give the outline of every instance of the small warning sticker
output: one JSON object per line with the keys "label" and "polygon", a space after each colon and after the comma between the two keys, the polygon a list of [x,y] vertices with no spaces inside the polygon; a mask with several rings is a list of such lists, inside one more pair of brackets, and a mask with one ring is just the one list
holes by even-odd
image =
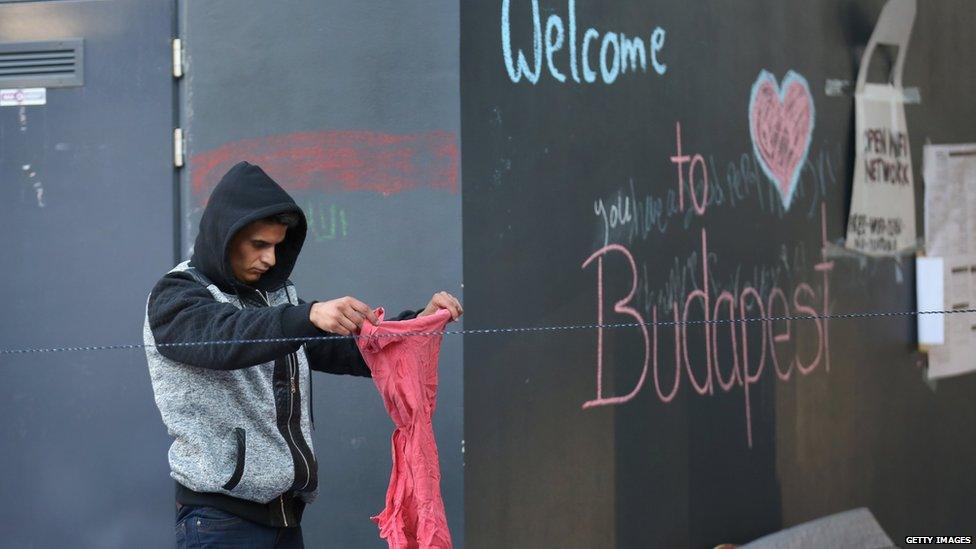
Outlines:
{"label": "small warning sticker", "polygon": [[7,106],[46,105],[46,88],[24,88],[22,89],[0,89],[0,107]]}

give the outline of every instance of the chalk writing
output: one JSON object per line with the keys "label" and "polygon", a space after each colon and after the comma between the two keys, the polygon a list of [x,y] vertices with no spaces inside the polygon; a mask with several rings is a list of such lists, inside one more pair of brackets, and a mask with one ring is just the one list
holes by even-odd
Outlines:
{"label": "chalk writing", "polygon": [[[753,286],[763,295],[769,293],[771,289],[808,272],[806,257],[806,245],[801,241],[789,245],[782,245],[779,256],[775,262],[768,264],[754,265],[748,272],[744,272],[742,265],[733,263],[732,271],[713,271],[720,263],[718,255],[713,253],[704,259],[694,250],[684,260],[674,257],[668,267],[663,282],[652,286],[649,281],[648,261],[640,262],[642,273],[641,284],[639,288],[639,301],[646,317],[654,306],[664,309],[668,308],[673,301],[681,301],[691,290],[700,288],[695,274],[701,270],[703,261],[707,262],[709,289],[715,296],[726,290],[737,295],[744,286]],[[653,257],[652,264],[656,271],[663,267],[660,261]]]}
{"label": "chalk writing", "polygon": [[[679,226],[688,229],[694,217],[698,215],[696,207],[681,209],[676,188],[687,188],[683,180],[678,180],[676,185],[659,194],[638,191],[639,188],[660,188],[657,184],[629,177],[626,187],[616,190],[609,196],[594,200],[593,211],[600,221],[602,246],[613,240],[632,243],[639,238],[645,240],[654,234],[665,234],[677,222]],[[753,154],[741,154],[737,160],[727,162],[724,170],[719,170],[716,158],[710,154],[707,159],[707,170],[701,170],[702,175],[709,173],[709,187],[703,203],[697,203],[699,208],[738,208],[748,199],[762,211],[782,218],[786,213],[776,189],[763,181],[758,163]],[[826,149],[822,149],[804,162],[800,180],[809,182],[802,185],[798,183],[792,201],[806,205],[805,217],[815,220],[821,199],[827,192],[829,186],[837,183],[838,179],[831,156]],[[696,181],[704,181],[696,169],[695,175]],[[698,184],[695,192],[700,193],[703,185]]]}
{"label": "chalk writing", "polygon": [[[619,245],[608,245],[590,256],[583,264],[581,268],[586,268],[593,259],[598,259],[598,278],[597,301],[598,323],[603,325],[603,260],[602,255],[610,251],[617,251],[624,254],[630,264],[632,276],[631,287],[628,295],[614,304],[614,312],[630,315],[640,324],[644,324],[644,319],[638,311],[627,305],[634,296],[637,285],[637,274],[636,267],[633,257],[627,249]],[[640,378],[632,391],[625,396],[603,398],[602,393],[602,360],[603,328],[598,328],[597,383],[597,399],[583,404],[584,409],[592,406],[624,403],[636,396],[644,382],[646,376],[649,356],[649,342],[647,326],[640,325],[644,343],[643,368]],[[657,341],[655,336],[655,362],[656,358]]]}
{"label": "chalk writing", "polygon": [[799,178],[800,171],[807,157],[814,127],[814,103],[806,78],[790,70],[780,86],[772,74],[763,70],[753,85],[749,105],[749,127],[755,155],[765,173],[780,193],[784,208],[788,209]]}
{"label": "chalk writing", "polygon": [[601,198],[594,202],[594,213],[601,218],[604,224],[604,245],[608,244],[611,230],[631,223],[634,219],[634,215],[633,211],[636,210],[637,204],[631,202],[631,196],[626,196],[618,192],[616,198],[616,202],[610,201],[609,206]]}
{"label": "chalk writing", "polygon": [[[676,126],[677,155],[670,157],[671,162],[677,165],[678,179],[678,203],[680,212],[685,210],[684,204],[685,172],[682,168],[683,164],[690,162],[687,173],[689,191],[695,212],[699,215],[704,215],[708,200],[708,171],[703,158],[699,153],[692,156],[682,155],[681,127],[679,121]],[[697,197],[694,183],[695,168],[697,164],[702,174],[702,197],[700,201]]]}
{"label": "chalk writing", "polygon": [[560,15],[553,13],[547,18],[544,34],[542,30],[539,0],[531,0],[532,36],[532,62],[520,48],[514,56],[512,48],[511,25],[511,0],[501,0],[501,41],[503,61],[508,75],[514,84],[524,79],[533,84],[537,84],[543,72],[542,61],[544,55],[549,73],[554,80],[561,83],[567,82],[566,74],[557,66],[556,55],[566,44],[571,80],[576,83],[593,83],[597,81],[597,72],[594,68],[592,50],[597,50],[593,43],[600,42],[597,54],[600,78],[604,84],[613,84],[620,75],[628,73],[646,73],[648,69],[648,59],[655,75],[665,75],[668,65],[661,59],[666,39],[666,31],[660,27],[655,27],[648,36],[648,42],[637,36],[629,37],[623,33],[607,31],[603,36],[594,28],[590,27],[583,32],[582,41],[578,41],[575,0],[567,0],[568,32]]}
{"label": "chalk writing", "polygon": [[328,241],[347,237],[348,229],[345,208],[341,208],[334,204],[311,201],[306,202],[303,208],[307,221],[308,229],[308,236],[316,242]]}
{"label": "chalk writing", "polygon": [[[638,394],[649,377],[652,381],[658,398],[663,403],[671,402],[679,393],[682,377],[686,377],[697,395],[710,396],[716,394],[716,382],[722,392],[728,392],[737,386],[742,387],[747,444],[752,447],[751,387],[761,379],[768,361],[780,381],[788,381],[795,370],[802,375],[811,374],[822,364],[825,371],[830,370],[829,320],[817,317],[830,314],[829,275],[835,265],[825,258],[826,234],[826,208],[821,204],[821,261],[814,266],[814,271],[822,276],[819,293],[807,282],[799,282],[788,292],[778,285],[765,292],[749,285],[734,293],[725,289],[716,295],[709,280],[708,260],[700,260],[701,282],[683,298],[670,302],[675,363],[670,375],[672,380],[670,386],[662,380],[663,366],[659,362],[658,306],[651,306],[651,329],[640,326],[644,350],[640,375],[629,391],[619,396],[607,396],[603,383],[603,328],[597,328],[597,398],[583,402],[583,409],[626,403]],[[605,291],[604,260],[619,255],[623,256],[629,269],[630,289],[626,295],[615,302],[613,311],[644,324],[644,316],[632,306],[640,283],[635,259],[627,247],[617,244],[608,244],[590,255],[581,265],[584,270],[597,260],[597,320],[602,325]],[[798,345],[792,357],[784,356],[782,347],[794,338],[791,320],[730,323],[726,325],[707,323],[711,320],[729,319],[742,321],[749,318],[806,315],[815,326],[817,336],[814,357],[802,356]],[[693,305],[701,310],[705,323],[693,328],[704,331],[705,363],[694,364],[690,357],[688,342],[689,324],[677,324],[688,320]],[[700,257],[709,259],[708,230],[702,227]],[[731,355],[722,362],[718,351],[720,338],[728,338]]]}

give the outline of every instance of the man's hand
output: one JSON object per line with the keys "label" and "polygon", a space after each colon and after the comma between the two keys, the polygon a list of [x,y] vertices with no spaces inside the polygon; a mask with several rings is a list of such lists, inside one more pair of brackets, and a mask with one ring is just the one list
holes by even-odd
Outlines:
{"label": "man's hand", "polygon": [[369,306],[354,298],[348,296],[325,302],[317,302],[312,305],[309,316],[310,321],[321,330],[341,335],[352,335],[358,333],[364,321],[368,320],[375,325],[379,324],[379,320]]}
{"label": "man's hand", "polygon": [[463,313],[463,309],[459,301],[454,296],[444,291],[435,293],[426,307],[417,317],[427,316],[434,313],[440,309],[446,309],[450,310],[452,317],[452,321],[457,320]]}

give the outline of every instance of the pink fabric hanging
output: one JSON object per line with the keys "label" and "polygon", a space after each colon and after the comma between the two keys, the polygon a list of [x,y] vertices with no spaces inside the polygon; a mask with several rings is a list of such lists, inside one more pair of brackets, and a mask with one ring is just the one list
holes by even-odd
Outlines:
{"label": "pink fabric hanging", "polygon": [[442,309],[428,316],[402,321],[383,321],[384,310],[381,306],[374,311],[380,322],[379,327],[364,321],[357,343],[368,366],[388,412],[396,427],[392,436],[393,469],[386,497],[386,507],[379,515],[370,518],[379,526],[380,537],[387,540],[390,549],[446,549],[452,546],[440,489],[440,472],[438,456],[431,420],[435,407],[438,378],[437,364],[442,335],[412,335],[398,338],[393,334],[442,331],[452,316],[448,310]]}

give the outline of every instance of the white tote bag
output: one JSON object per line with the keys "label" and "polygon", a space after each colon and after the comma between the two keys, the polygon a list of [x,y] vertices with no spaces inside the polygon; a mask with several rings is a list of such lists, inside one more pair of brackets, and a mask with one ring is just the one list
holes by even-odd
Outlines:
{"label": "white tote bag", "polygon": [[[845,247],[873,256],[894,256],[914,251],[917,246],[914,185],[907,124],[905,119],[902,73],[916,8],[915,0],[889,0],[882,12],[862,60],[855,92],[856,140],[856,156],[853,180],[853,192]],[[867,83],[868,66],[878,44],[898,46],[898,54],[889,83]]]}

